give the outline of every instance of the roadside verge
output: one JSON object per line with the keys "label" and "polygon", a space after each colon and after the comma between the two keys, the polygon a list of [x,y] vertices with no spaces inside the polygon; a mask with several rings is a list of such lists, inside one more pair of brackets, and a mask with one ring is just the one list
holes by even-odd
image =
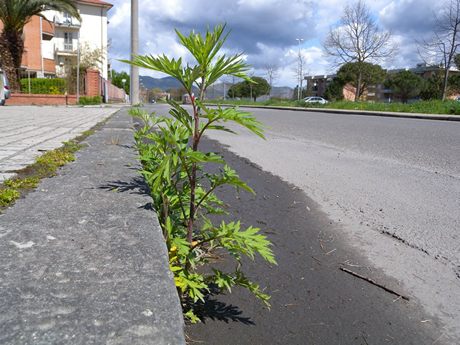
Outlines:
{"label": "roadside verge", "polygon": [[[384,112],[373,111],[353,110],[338,109],[320,108],[305,108],[293,107],[271,106],[247,105],[238,105],[239,108],[273,109],[274,110],[286,110],[306,112],[333,113],[333,114],[357,115],[387,117],[404,118],[422,119],[431,120],[454,121],[460,121],[460,115],[427,114],[417,113]],[[235,106],[230,104],[219,104],[221,106],[228,107]],[[209,106],[217,106],[217,104],[206,104]]]}
{"label": "roadside verge", "polygon": [[63,343],[70,344],[185,344],[182,314],[178,297],[168,265],[167,252],[155,214],[150,208],[150,199],[137,172],[138,166],[131,131],[132,120],[123,110],[112,117],[104,127],[86,140],[87,147],[76,153],[77,160],[63,167],[56,177],[43,180],[37,189],[0,216],[0,344],[34,343],[39,344]]}

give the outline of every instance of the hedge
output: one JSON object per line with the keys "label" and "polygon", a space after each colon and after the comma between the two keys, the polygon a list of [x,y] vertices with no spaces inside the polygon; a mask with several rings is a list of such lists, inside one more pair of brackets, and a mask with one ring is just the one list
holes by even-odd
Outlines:
{"label": "hedge", "polygon": [[78,104],[81,105],[97,105],[102,103],[102,97],[100,96],[92,96],[94,97],[88,96],[80,96]]}
{"label": "hedge", "polygon": [[30,91],[29,88],[29,78],[25,78],[20,80],[21,90],[23,93],[40,94],[65,94],[67,87],[67,80],[60,78],[34,78],[30,79]]}

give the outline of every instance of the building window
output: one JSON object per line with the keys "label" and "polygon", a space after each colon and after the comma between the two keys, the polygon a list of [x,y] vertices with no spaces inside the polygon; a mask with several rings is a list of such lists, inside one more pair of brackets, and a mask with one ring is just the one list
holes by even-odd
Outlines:
{"label": "building window", "polygon": [[72,32],[65,32],[64,35],[64,50],[69,51],[73,51],[73,41]]}
{"label": "building window", "polygon": [[66,24],[72,24],[72,19],[71,15],[67,12],[64,12],[63,15],[63,23]]}

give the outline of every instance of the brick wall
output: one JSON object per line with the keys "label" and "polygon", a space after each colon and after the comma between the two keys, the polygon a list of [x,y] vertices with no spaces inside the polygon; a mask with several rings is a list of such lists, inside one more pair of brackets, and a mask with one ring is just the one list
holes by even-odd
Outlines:
{"label": "brick wall", "polygon": [[111,103],[122,103],[126,102],[126,94],[124,90],[112,84],[111,81],[105,80],[104,82],[106,86],[106,90],[108,98],[108,102]]}
{"label": "brick wall", "polygon": [[6,105],[76,105],[76,95],[71,95],[66,96],[64,95],[55,95],[19,94],[15,94],[13,93],[10,98],[6,101]]}
{"label": "brick wall", "polygon": [[86,92],[86,96],[92,97],[101,95],[101,86],[99,72],[98,70],[88,69],[86,72],[86,89],[85,87]]}

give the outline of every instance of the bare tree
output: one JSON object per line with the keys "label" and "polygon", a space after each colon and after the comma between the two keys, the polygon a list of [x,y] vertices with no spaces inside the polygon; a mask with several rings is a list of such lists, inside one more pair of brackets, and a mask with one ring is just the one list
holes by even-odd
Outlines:
{"label": "bare tree", "polygon": [[268,95],[271,95],[271,90],[272,92],[274,82],[279,78],[278,66],[272,64],[269,64],[265,65],[265,72],[268,82],[270,86],[270,94]]}
{"label": "bare tree", "polygon": [[300,50],[299,50],[295,61],[295,65],[293,65],[292,69],[291,69],[296,79],[297,85],[297,98],[299,101],[302,95],[303,83],[303,81],[306,67],[306,63],[305,59]]}
{"label": "bare tree", "polygon": [[[360,64],[364,62],[371,62],[376,63],[393,55],[397,47],[391,41],[391,33],[383,30],[378,26],[376,21],[371,14],[369,9],[363,0],[358,0],[356,3],[346,6],[338,27],[331,28],[323,45],[326,54],[334,58],[339,65],[346,63],[352,62]],[[357,91],[355,94],[355,102],[359,97],[359,93],[361,77],[361,73],[359,73]]]}
{"label": "bare tree", "polygon": [[434,58],[444,69],[442,96],[442,100],[445,100],[447,92],[449,73],[449,71],[453,64],[455,56],[460,45],[460,38],[459,34],[460,26],[460,0],[451,0],[445,2],[446,6],[441,11],[435,18],[435,25],[432,37],[426,40],[419,42],[419,50],[420,54],[425,61],[432,64]]}

